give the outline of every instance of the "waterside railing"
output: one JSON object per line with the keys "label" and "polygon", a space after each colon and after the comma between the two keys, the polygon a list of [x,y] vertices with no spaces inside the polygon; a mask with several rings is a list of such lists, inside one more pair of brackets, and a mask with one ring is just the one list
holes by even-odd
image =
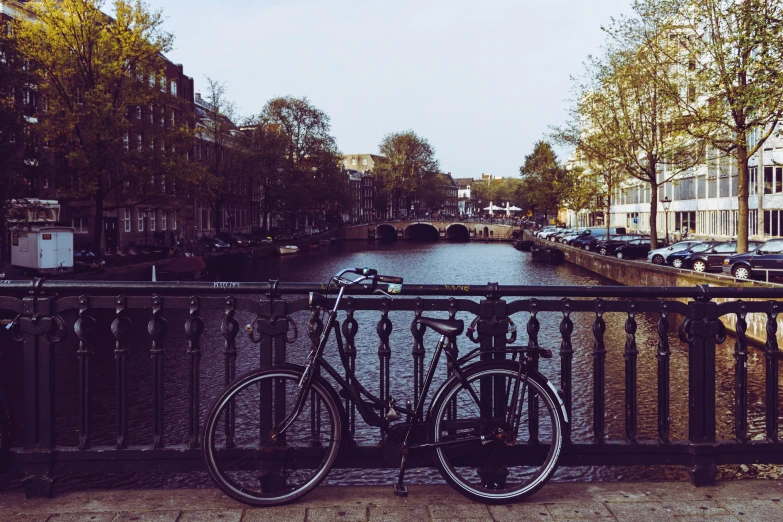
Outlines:
{"label": "waterside railing", "polygon": [[[774,288],[671,287],[667,288],[405,284],[393,298],[371,295],[369,289],[355,288],[345,301],[341,324],[351,364],[365,365],[367,338],[376,354],[376,388],[384,399],[404,385],[413,389],[405,394],[412,398],[422,382],[426,355],[424,333],[412,325],[412,318],[422,315],[478,320],[475,341],[488,355],[514,342],[513,322],[520,326],[518,343],[553,348],[556,355],[545,373],[557,385],[570,417],[585,419],[584,436],[574,437],[570,430],[560,465],[683,465],[696,485],[713,484],[720,464],[783,463],[779,424],[778,318],[783,290]],[[54,478],[64,473],[201,471],[200,428],[210,396],[235,378],[243,351],[255,350],[251,366],[267,367],[293,359],[289,346],[300,331],[305,343],[314,342],[324,325],[308,307],[307,292],[314,291],[333,296],[335,289],[316,284],[275,282],[261,283],[137,283],[58,281],[0,281],[0,314],[8,318],[2,333],[2,370],[22,384],[14,389],[0,379],[0,388],[17,407],[15,437],[7,459],[6,477],[22,473],[29,496],[50,495]],[[641,343],[655,344],[655,424],[653,437],[640,437],[638,368]],[[716,410],[716,348],[727,339],[720,317],[732,314],[737,318],[733,355],[732,412]],[[687,436],[672,436],[672,386],[672,339],[680,339],[687,367]],[[363,468],[394,467],[380,443],[352,436],[337,466]],[[759,434],[750,423],[748,357],[763,357],[763,412]],[[765,314],[767,338],[759,353],[750,348],[745,334],[748,314]],[[623,396],[607,394],[607,355],[623,354]],[[92,358],[113,356],[113,371],[100,375],[106,385],[96,391]],[[618,435],[607,428],[607,407],[621,401],[623,426]],[[574,382],[575,352],[591,361],[586,382]],[[77,406],[64,417],[60,398],[74,381]],[[719,440],[716,423],[732,415],[730,434]],[[141,377],[128,371],[132,358],[146,358]],[[67,365],[54,364],[63,357],[76,362],[78,375],[66,374]],[[350,431],[362,430],[361,421],[348,406]],[[586,403],[574,403],[575,388],[592,392]],[[174,390],[185,398],[183,407],[173,408],[168,401]],[[642,341],[637,327],[642,317],[653,326]],[[577,317],[591,332],[577,339],[574,330]],[[622,328],[622,343],[607,341],[612,327]],[[543,318],[558,324],[542,335]],[[410,376],[404,383],[391,382],[395,373]],[[394,328],[412,331],[402,342]],[[392,366],[407,368],[403,372],[390,372]],[[171,373],[178,375],[172,391]]]}

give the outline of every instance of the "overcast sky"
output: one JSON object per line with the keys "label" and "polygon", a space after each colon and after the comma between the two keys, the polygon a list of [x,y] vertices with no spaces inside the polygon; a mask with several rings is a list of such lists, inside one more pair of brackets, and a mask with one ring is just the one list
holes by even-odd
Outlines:
{"label": "overcast sky", "polygon": [[537,140],[544,138],[549,126],[565,122],[572,75],[580,75],[585,56],[598,53],[605,38],[600,27],[629,9],[629,0],[368,0],[361,2],[334,0],[220,0],[148,0],[150,7],[163,9],[166,29],[177,37],[169,59],[184,66],[184,73],[194,78],[196,92],[205,91],[205,75],[224,83],[242,115],[258,114],[269,98],[286,95],[305,96],[331,117],[332,132],[342,153],[375,153],[385,133],[410,129],[429,140],[435,148],[442,170],[458,177],[479,177],[483,172],[505,177],[518,176],[519,168]]}

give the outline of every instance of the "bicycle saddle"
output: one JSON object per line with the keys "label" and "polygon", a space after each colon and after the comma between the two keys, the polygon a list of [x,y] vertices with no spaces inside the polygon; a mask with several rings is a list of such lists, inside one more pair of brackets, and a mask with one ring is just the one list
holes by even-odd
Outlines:
{"label": "bicycle saddle", "polygon": [[439,319],[423,317],[419,317],[418,323],[431,328],[436,332],[447,337],[455,337],[461,334],[464,328],[464,321],[462,320]]}

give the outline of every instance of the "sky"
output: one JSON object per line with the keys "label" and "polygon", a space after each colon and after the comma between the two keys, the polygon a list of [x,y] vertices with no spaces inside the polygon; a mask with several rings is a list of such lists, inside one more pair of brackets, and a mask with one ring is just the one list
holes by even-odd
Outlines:
{"label": "sky", "polygon": [[[150,8],[163,10],[165,30],[175,35],[174,48],[166,57],[183,65],[185,74],[194,78],[195,91],[205,93],[206,77],[225,84],[228,98],[234,102],[241,116],[259,114],[267,100],[279,96],[305,97],[330,116],[332,133],[342,153],[376,153],[385,134],[411,129],[431,142],[442,170],[458,178],[479,178],[482,173],[514,178],[537,140],[546,139],[550,125],[564,125],[571,105],[572,77],[580,75],[587,55],[599,54],[606,37],[600,26],[629,11],[630,0],[351,0],[220,0],[147,0]],[[567,159],[567,150],[558,149],[562,161]]]}

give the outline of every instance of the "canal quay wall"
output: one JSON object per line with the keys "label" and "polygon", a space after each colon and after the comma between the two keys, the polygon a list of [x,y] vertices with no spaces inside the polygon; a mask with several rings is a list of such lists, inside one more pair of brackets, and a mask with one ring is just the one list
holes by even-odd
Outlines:
{"label": "canal quay wall", "polygon": [[[563,251],[565,261],[571,263],[626,286],[661,287],[692,287],[698,285],[705,285],[738,288],[758,287],[767,288],[782,288],[779,284],[756,281],[738,281],[733,278],[713,273],[702,273],[635,261],[623,260],[593,252],[536,238],[525,230],[526,239],[530,239],[542,246],[558,248]],[[762,346],[766,338],[766,314],[747,314],[747,337],[750,342]],[[736,317],[733,313],[720,318],[728,330],[735,333]],[[777,333],[778,345],[783,345],[783,329]],[[727,299],[713,298],[714,302],[721,303]],[[678,299],[684,303],[688,300]]]}

